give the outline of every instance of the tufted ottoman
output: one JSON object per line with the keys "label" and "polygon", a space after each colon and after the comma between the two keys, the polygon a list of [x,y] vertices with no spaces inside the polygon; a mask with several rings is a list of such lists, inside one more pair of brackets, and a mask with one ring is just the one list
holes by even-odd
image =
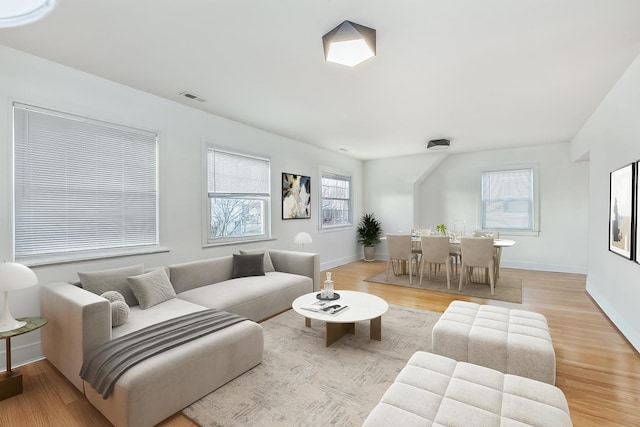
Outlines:
{"label": "tufted ottoman", "polygon": [[485,426],[520,426],[557,427],[572,426],[566,399],[562,391],[554,386],[530,379],[503,373],[484,367],[425,352],[416,352],[365,421],[362,427],[391,426],[415,427],[422,426],[446,426],[450,427]]}
{"label": "tufted ottoman", "polygon": [[541,381],[555,385],[555,354],[545,317],[541,314],[522,310],[515,310],[460,301],[453,301],[433,328],[432,335],[432,352],[458,360],[488,367],[505,373],[517,375]]}

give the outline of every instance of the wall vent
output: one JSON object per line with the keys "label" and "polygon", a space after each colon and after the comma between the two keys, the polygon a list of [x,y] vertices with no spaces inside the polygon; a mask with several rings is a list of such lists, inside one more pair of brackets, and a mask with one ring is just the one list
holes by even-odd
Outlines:
{"label": "wall vent", "polygon": [[181,92],[179,95],[189,99],[201,102],[206,102],[206,99],[192,92],[187,92],[189,91],[185,92]]}

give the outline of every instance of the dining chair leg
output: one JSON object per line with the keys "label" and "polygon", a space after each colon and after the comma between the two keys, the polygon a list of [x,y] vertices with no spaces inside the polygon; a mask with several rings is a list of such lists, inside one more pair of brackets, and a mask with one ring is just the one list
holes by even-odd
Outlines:
{"label": "dining chair leg", "polygon": [[446,269],[447,287],[449,289],[451,289],[450,284],[450,275],[451,265],[451,261],[450,258],[446,264]]}
{"label": "dining chair leg", "polygon": [[389,259],[387,263],[386,278],[387,281],[389,281],[389,274],[391,266],[391,259]]}
{"label": "dining chair leg", "polygon": [[495,282],[494,267],[492,263],[489,267],[489,277],[490,283],[491,295],[494,295],[495,287]]}
{"label": "dining chair leg", "polygon": [[419,286],[423,285],[422,284],[423,277],[424,271],[424,266],[425,262],[424,261],[424,256],[421,261],[420,271],[419,275],[420,274]]}
{"label": "dining chair leg", "polygon": [[461,291],[462,290],[463,280],[465,276],[466,268],[466,267],[464,264],[462,261],[460,270],[459,287],[459,291]]}

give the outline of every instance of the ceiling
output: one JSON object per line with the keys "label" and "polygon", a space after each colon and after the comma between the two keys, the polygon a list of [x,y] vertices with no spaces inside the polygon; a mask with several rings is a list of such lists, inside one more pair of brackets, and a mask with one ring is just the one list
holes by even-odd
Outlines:
{"label": "ceiling", "polygon": [[[60,0],[56,9],[42,21],[27,26],[0,30],[0,43],[181,103],[281,135],[363,160],[424,153],[428,139],[450,138],[452,152],[468,151],[570,141],[640,51],[640,0],[282,0]],[[352,69],[324,61],[321,37],[345,19],[377,29],[377,56]],[[207,99],[205,104],[178,96],[188,90]]]}

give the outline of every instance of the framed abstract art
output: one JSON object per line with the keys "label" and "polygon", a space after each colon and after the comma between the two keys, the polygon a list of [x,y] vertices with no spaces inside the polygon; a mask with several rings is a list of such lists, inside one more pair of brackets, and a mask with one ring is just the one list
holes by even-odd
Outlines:
{"label": "framed abstract art", "polygon": [[307,219],[311,217],[311,178],[307,176],[288,173],[282,173],[282,219]]}

